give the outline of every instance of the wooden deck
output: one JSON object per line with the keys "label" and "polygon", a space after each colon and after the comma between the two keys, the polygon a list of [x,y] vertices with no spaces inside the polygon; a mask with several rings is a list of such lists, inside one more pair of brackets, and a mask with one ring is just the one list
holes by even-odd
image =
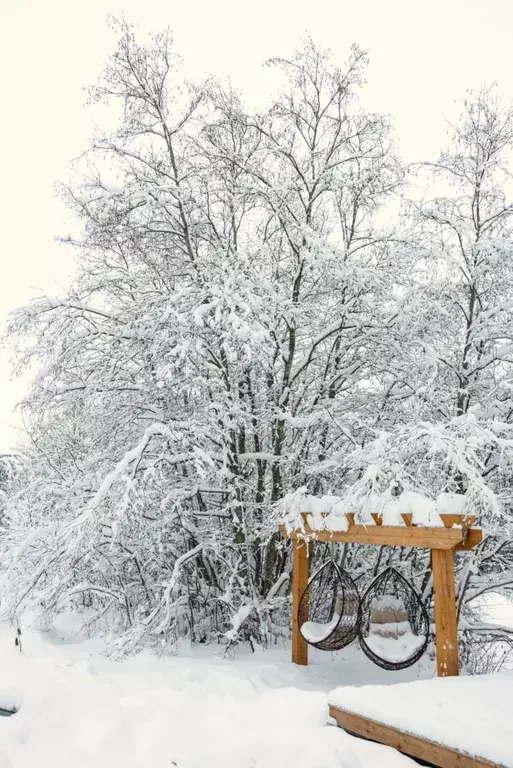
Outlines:
{"label": "wooden deck", "polygon": [[436,766],[440,768],[502,768],[502,765],[460,753],[451,748],[405,732],[359,715],[344,710],[330,704],[329,711],[330,717],[336,720],[338,726],[352,734],[393,748],[404,754],[421,761],[425,764]]}

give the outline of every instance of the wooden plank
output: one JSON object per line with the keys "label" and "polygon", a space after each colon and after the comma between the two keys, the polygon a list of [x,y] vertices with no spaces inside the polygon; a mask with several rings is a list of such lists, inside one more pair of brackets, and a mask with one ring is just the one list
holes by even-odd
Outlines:
{"label": "wooden plank", "polygon": [[307,586],[308,580],[308,544],[303,540],[297,538],[293,540],[293,562],[292,585],[292,661],[299,665],[308,665],[308,647],[307,643],[299,631],[298,612],[300,600]]}
{"label": "wooden plank", "polygon": [[362,737],[391,747],[409,756],[425,761],[441,768],[501,768],[496,763],[462,754],[454,749],[408,733],[330,705],[329,710],[330,717],[335,719],[338,726],[351,733]]}
{"label": "wooden plank", "polygon": [[454,549],[459,550],[468,550],[472,549],[478,545],[482,540],[483,533],[480,529],[471,528],[467,532],[465,540],[461,543],[457,545]]}
{"label": "wooden plank", "polygon": [[[302,539],[306,537],[323,542],[331,542],[369,544],[428,548],[435,549],[452,549],[461,544],[464,537],[463,530],[459,528],[425,527],[379,526],[350,525],[346,532],[314,531],[307,525],[304,530],[299,530],[288,533],[285,526],[281,526],[281,534],[285,537],[293,539]],[[473,541],[468,535],[467,542]]]}
{"label": "wooden plank", "polygon": [[436,643],[437,673],[439,677],[459,675],[457,619],[455,592],[454,565],[454,552],[450,550],[432,549],[432,565],[434,600],[435,638]]}

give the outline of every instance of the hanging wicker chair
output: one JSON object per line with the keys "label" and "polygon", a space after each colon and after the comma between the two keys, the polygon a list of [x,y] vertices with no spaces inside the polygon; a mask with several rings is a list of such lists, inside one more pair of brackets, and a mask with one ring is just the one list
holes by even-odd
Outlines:
{"label": "hanging wicker chair", "polygon": [[427,647],[429,631],[429,619],[427,611],[420,597],[411,584],[396,570],[390,567],[386,569],[373,580],[362,597],[360,619],[358,632],[361,647],[367,657],[380,667],[390,671],[403,669],[410,666],[420,659]]}
{"label": "hanging wicker chair", "polygon": [[311,578],[300,600],[298,611],[298,625],[303,638],[312,646],[325,651],[336,651],[350,644],[358,635],[360,599],[356,585],[349,575],[338,567],[334,561],[330,560],[319,568]]}

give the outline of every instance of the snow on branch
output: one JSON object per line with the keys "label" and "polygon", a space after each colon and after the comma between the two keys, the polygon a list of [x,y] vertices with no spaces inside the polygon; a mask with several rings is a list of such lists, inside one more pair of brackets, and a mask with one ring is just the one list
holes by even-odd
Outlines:
{"label": "snow on branch", "polygon": [[165,588],[163,600],[165,606],[166,612],[165,616],[161,623],[156,627],[155,632],[159,634],[165,631],[169,625],[171,618],[171,596],[177,585],[182,568],[185,563],[197,556],[203,551],[203,544],[198,544],[197,546],[177,558],[174,564],[171,578]]}
{"label": "snow on branch", "polygon": [[[163,424],[155,423],[146,428],[140,441],[136,446],[126,453],[113,470],[106,477],[92,498],[88,503],[82,513],[73,521],[73,525],[79,525],[87,520],[101,504],[109,492],[113,485],[127,470],[132,463],[140,459],[153,437],[158,435],[169,439],[173,439],[173,434],[169,427]],[[183,462],[193,458],[194,454],[185,454],[173,457],[176,462]]]}

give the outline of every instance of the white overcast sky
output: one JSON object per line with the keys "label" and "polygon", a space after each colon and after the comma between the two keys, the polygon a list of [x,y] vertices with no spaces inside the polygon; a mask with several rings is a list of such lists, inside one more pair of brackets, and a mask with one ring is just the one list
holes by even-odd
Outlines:
{"label": "white overcast sky", "polygon": [[[467,89],[497,80],[504,99],[513,99],[513,0],[271,0],[250,3],[232,0],[89,0],[0,0],[0,176],[0,318],[41,291],[54,292],[68,281],[73,268],[69,253],[52,242],[55,235],[67,232],[65,213],[53,197],[53,181],[68,178],[67,162],[80,153],[92,131],[92,114],[84,105],[82,86],[95,81],[104,61],[113,48],[113,40],[106,24],[107,13],[122,14],[146,30],[172,26],[177,50],[184,58],[190,75],[200,77],[207,72],[231,78],[234,85],[260,101],[269,85],[261,63],[273,55],[287,56],[307,31],[317,41],[332,50],[337,60],[344,61],[352,42],[369,49],[371,58],[364,104],[393,115],[402,153],[409,160],[431,158],[446,140],[447,121],[456,115],[456,100],[463,98]],[[12,444],[20,420],[12,411],[23,390],[24,383],[10,383],[10,366],[5,352],[0,361],[0,453]]]}

